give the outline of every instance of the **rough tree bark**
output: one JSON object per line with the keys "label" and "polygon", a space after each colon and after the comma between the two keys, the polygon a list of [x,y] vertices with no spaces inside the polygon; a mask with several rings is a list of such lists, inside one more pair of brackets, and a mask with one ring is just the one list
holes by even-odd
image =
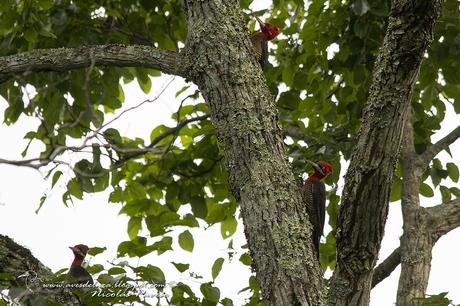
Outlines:
{"label": "rough tree bark", "polygon": [[288,161],[274,100],[265,84],[265,80],[255,59],[248,55],[253,53],[249,40],[241,37],[248,37],[243,19],[237,1],[188,1],[188,35],[185,51],[185,65],[188,78],[198,85],[210,109],[211,119],[216,129],[220,144],[223,148],[233,194],[240,203],[246,234],[258,280],[267,305],[320,305],[322,290],[322,272],[312,250],[311,229],[302,202],[298,187]]}
{"label": "rough tree bark", "polygon": [[133,66],[157,69],[165,73],[174,74],[178,74],[178,53],[147,46],[134,45],[128,46],[111,44],[113,45],[104,45],[78,48],[42,49],[37,49],[30,52],[22,53],[4,57],[0,57],[0,83],[12,78],[16,74],[23,74],[28,72],[51,71],[66,71],[73,69],[88,67],[92,65],[103,66],[134,67]]}
{"label": "rough tree bark", "polygon": [[440,12],[441,0],[422,1],[403,0],[393,1],[386,34],[374,67],[374,77],[363,116],[363,120],[357,145],[352,155],[351,162],[346,177],[338,223],[337,236],[337,265],[333,275],[329,295],[329,304],[334,305],[368,305],[372,282],[373,270],[377,260],[387,215],[390,191],[395,165],[397,161],[404,123],[411,99],[413,87],[417,79],[418,73],[423,55],[432,39],[433,26]]}
{"label": "rough tree bark", "polygon": [[413,126],[409,116],[406,126],[403,149],[403,153],[401,162],[403,175],[401,201],[403,216],[403,235],[401,239],[400,253],[401,271],[397,295],[397,306],[416,306],[421,305],[427,288],[431,268],[432,250],[437,240],[443,235],[460,225],[460,205],[454,205],[460,203],[459,199],[430,208],[420,207],[419,188],[423,174],[433,158],[444,148],[460,137],[460,127],[458,127],[437,143],[429,147],[421,156],[415,152]]}
{"label": "rough tree bark", "polygon": [[403,235],[401,238],[401,271],[397,295],[397,305],[419,305],[421,301],[414,300],[414,297],[423,298],[425,294],[431,268],[431,251],[435,241],[432,235],[427,231],[430,220],[428,212],[420,206],[419,191],[419,187],[422,175],[427,165],[421,164],[414,147],[413,130],[410,114],[406,123],[405,140],[403,145],[402,164],[402,174],[403,178],[401,198],[401,203],[403,218]]}
{"label": "rough tree bark", "polygon": [[[33,255],[28,249],[18,244],[8,237],[0,234],[0,273],[5,274],[12,275],[14,279],[3,279],[4,275],[0,278],[3,286],[6,286],[7,282],[11,282],[13,287],[20,290],[16,290],[14,301],[17,305],[24,303],[30,305],[41,305],[45,296],[49,302],[68,305],[80,305],[78,298],[67,289],[61,289],[57,290],[49,289],[45,289],[40,287],[41,282],[51,279],[55,276],[50,269],[44,265],[37,259]],[[39,298],[38,302],[35,298]]]}
{"label": "rough tree bark", "polygon": [[[188,35],[185,49],[179,54],[161,51],[155,48],[146,46],[99,46],[82,49],[41,50],[4,58],[5,66],[0,72],[0,83],[16,74],[40,71],[60,71],[93,65],[134,66],[142,65],[183,76],[198,85],[209,107],[211,118],[215,126],[220,143],[224,150],[232,191],[240,203],[247,238],[258,280],[267,305],[321,305],[323,289],[321,267],[316,259],[311,241],[311,227],[303,205],[300,190],[289,165],[274,100],[268,89],[258,64],[251,55],[253,51],[238,2],[234,1],[187,1]],[[58,65],[55,60],[55,52],[60,53]],[[35,63],[38,54],[43,63]],[[33,61],[27,65],[27,56]],[[74,58],[76,53],[85,55]],[[151,62],[146,65],[150,53]]]}

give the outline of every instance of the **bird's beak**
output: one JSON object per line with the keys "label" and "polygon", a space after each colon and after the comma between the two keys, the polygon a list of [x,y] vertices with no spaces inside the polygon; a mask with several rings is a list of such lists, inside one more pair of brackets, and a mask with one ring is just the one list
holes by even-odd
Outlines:
{"label": "bird's beak", "polygon": [[261,28],[266,26],[265,25],[265,24],[258,16],[254,15],[254,16],[260,25]]}
{"label": "bird's beak", "polygon": [[73,252],[74,250],[74,248],[69,246],[69,250],[70,248]]}
{"label": "bird's beak", "polygon": [[319,165],[309,160],[306,160],[307,162],[308,163],[312,165],[312,166],[315,170],[323,175],[324,175],[324,173]]}

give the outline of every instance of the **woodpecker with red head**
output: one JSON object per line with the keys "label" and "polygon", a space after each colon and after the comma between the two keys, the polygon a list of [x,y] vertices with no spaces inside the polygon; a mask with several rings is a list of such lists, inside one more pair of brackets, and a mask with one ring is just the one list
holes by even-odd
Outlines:
{"label": "woodpecker with red head", "polygon": [[303,199],[305,203],[307,211],[310,221],[313,226],[312,240],[318,257],[319,259],[319,253],[320,239],[322,235],[325,221],[325,209],[326,195],[325,186],[322,180],[334,171],[331,164],[321,161],[315,163],[307,160],[313,167],[314,171],[304,183],[302,190]]}
{"label": "woodpecker with red head", "polygon": [[260,31],[256,32],[251,35],[251,41],[254,47],[256,57],[262,68],[264,68],[268,60],[268,41],[270,41],[277,37],[280,33],[280,29],[276,26],[266,23],[264,23],[261,19],[256,16],[254,16],[258,22],[260,26]]}
{"label": "woodpecker with red head", "polygon": [[92,277],[88,272],[82,265],[84,259],[89,249],[89,247],[83,244],[78,244],[73,247],[69,247],[72,251],[74,255],[74,259],[68,272],[69,280],[72,283],[83,284],[87,283],[92,284],[94,283]]}

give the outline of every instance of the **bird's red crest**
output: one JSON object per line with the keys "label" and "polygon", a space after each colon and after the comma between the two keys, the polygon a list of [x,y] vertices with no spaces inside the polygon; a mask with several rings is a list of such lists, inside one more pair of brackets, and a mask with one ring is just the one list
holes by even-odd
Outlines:
{"label": "bird's red crest", "polygon": [[260,26],[261,32],[262,32],[265,39],[265,40],[269,41],[274,39],[275,38],[280,34],[280,30],[277,26],[266,23],[264,23],[261,19],[256,16],[255,16]]}
{"label": "bird's red crest", "polygon": [[321,180],[333,172],[333,166],[326,162],[320,161],[316,163],[308,162],[313,165],[314,170],[313,174],[309,176],[308,180]]}
{"label": "bird's red crest", "polygon": [[326,162],[320,161],[316,164],[318,164],[323,172],[326,176],[329,174],[333,173],[333,166]]}
{"label": "bird's red crest", "polygon": [[272,40],[277,37],[280,33],[280,29],[276,26],[268,24],[264,24],[264,25],[261,30],[264,33],[267,40]]}

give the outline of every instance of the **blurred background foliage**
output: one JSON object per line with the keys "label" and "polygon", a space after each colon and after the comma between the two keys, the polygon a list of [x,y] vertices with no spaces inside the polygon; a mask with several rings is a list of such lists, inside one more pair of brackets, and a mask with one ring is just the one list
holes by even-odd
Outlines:
{"label": "blurred background foliage", "polygon": [[[123,84],[135,81],[146,94],[155,86],[155,78],[161,73],[152,69],[92,67],[60,73],[37,73],[20,75],[0,85],[0,93],[9,103],[4,115],[6,124],[20,124],[22,115],[38,117],[41,123],[38,129],[27,133],[24,138],[46,145],[40,156],[48,167],[53,186],[62,176],[61,165],[53,165],[52,159],[61,155],[72,139],[82,139],[90,136],[87,147],[92,153],[73,164],[74,177],[69,180],[63,198],[64,203],[83,198],[84,194],[110,190],[109,202],[122,204],[121,212],[130,217],[127,227],[129,240],[120,242],[118,256],[140,257],[153,252],[160,254],[172,249],[172,232],[178,233],[178,244],[186,251],[194,251],[193,237],[187,227],[206,227],[216,224],[220,226],[223,240],[233,235],[239,222],[238,205],[230,194],[222,152],[219,148],[212,124],[206,117],[207,108],[201,96],[190,86],[177,91],[177,99],[184,101],[172,117],[179,125],[186,120],[203,117],[177,128],[160,125],[152,129],[150,141],[129,138],[107,125],[106,115],[121,110],[125,99]],[[325,160],[333,164],[335,172],[325,180],[329,186],[327,211],[331,229],[321,247],[321,263],[324,270],[335,266],[335,232],[341,187],[338,183],[344,171],[341,167],[350,156],[360,125],[360,120],[372,78],[372,67],[384,36],[391,3],[387,0],[316,0],[308,2],[297,0],[275,0],[267,9],[254,12],[282,29],[281,36],[270,44],[270,64],[265,73],[268,85],[276,99],[294,173],[305,178],[305,159]],[[182,1],[138,0],[91,1],[81,0],[3,0],[0,4],[0,56],[42,48],[77,47],[106,44],[142,44],[178,51],[186,39],[186,27]],[[445,0],[441,20],[437,24],[433,43],[425,56],[412,100],[416,149],[421,154],[431,142],[431,136],[440,128],[449,104],[460,114],[460,14],[457,0]],[[458,183],[459,173],[457,165],[434,159],[426,172],[419,191],[424,197],[431,197],[439,191],[444,202],[460,195],[460,189],[447,185],[445,178]],[[122,263],[111,267],[91,266],[90,273],[97,274],[100,283],[124,279],[162,284],[168,281],[160,267],[150,266],[132,267]],[[212,280],[201,280],[200,294],[183,282],[173,285],[169,302],[178,305],[232,305],[232,299],[221,297]],[[259,305],[259,288],[252,275],[243,291],[249,293],[246,305]],[[241,0],[240,4],[252,31],[256,26],[251,17],[252,0]],[[400,199],[401,175],[398,167],[391,198],[395,202]],[[217,259],[210,268],[215,280],[228,256]],[[239,258],[242,264],[251,265],[250,256],[246,253]],[[173,263],[181,273],[189,268],[187,263]],[[26,99],[26,84],[33,86],[35,92]],[[146,148],[150,151],[143,154],[132,154]]]}

